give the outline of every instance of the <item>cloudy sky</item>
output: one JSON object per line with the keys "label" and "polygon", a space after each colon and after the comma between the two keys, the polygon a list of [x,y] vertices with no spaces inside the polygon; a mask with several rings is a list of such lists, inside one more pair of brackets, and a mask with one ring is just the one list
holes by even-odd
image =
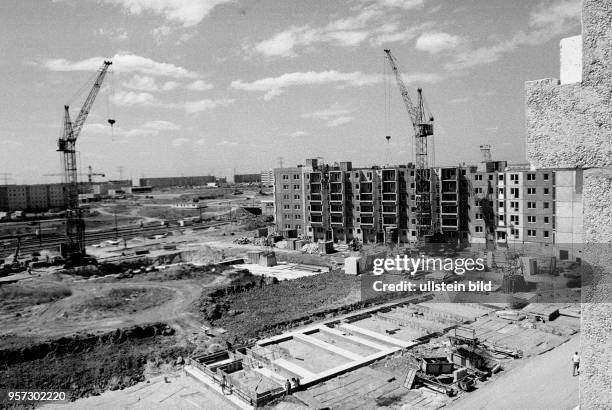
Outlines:
{"label": "cloudy sky", "polygon": [[[328,162],[350,160],[357,166],[409,162],[413,158],[411,126],[396,85],[389,77],[383,49],[391,48],[414,99],[420,86],[436,120],[435,159],[438,166],[479,161],[479,144],[491,144],[494,158],[525,162],[523,86],[527,80],[559,76],[558,43],[561,38],[580,33],[580,0],[343,0],[1,0],[0,5],[0,74],[3,82],[0,97],[0,173],[12,173],[11,183],[55,180],[42,174],[60,172],[60,156],[54,149],[62,128],[63,105],[70,104],[74,119],[104,58],[114,62],[77,143],[82,164],[116,179],[122,166],[124,177],[214,174],[231,176],[233,172],[254,172],[276,166],[281,156],[285,165],[295,165],[305,158],[321,156]],[[111,117],[117,121],[112,131],[106,121]]]}

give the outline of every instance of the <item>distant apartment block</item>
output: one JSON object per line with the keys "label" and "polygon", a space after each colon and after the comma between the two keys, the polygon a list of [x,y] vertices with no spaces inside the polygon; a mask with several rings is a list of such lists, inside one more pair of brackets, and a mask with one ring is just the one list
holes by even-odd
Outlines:
{"label": "distant apartment block", "polygon": [[64,199],[63,184],[38,184],[34,185],[8,185],[0,186],[0,211],[8,212],[19,211],[28,211],[41,212],[49,210],[51,208],[63,208],[65,204]]}
{"label": "distant apartment block", "polygon": [[201,186],[205,186],[209,183],[214,183],[219,180],[214,176],[209,175],[207,176],[191,176],[169,177],[143,178],[139,179],[139,186],[150,186],[154,188],[186,187]]}
{"label": "distant apartment block", "polygon": [[234,183],[238,184],[241,183],[260,183],[261,181],[261,174],[257,173],[258,174],[235,174],[234,177]]}
{"label": "distant apartment block", "polygon": [[261,171],[261,184],[266,187],[273,187],[274,185],[274,170],[270,169],[268,170]]}

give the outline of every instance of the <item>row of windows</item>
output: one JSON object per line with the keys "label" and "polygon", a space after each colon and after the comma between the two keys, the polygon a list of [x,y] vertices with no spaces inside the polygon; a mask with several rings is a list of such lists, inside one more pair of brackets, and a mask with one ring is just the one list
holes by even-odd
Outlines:
{"label": "row of windows", "polygon": [[[284,174],[281,176],[282,180],[289,180],[290,178],[291,177],[287,174]],[[293,174],[293,178],[291,179],[298,180],[300,179],[300,175],[298,174]]]}

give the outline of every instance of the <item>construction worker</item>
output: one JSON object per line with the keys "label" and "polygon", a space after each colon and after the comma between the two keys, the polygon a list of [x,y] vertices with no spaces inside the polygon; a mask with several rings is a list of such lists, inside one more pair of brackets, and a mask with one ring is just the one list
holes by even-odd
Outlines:
{"label": "construction worker", "polygon": [[579,375],[579,371],[580,357],[576,351],[572,357],[573,367],[573,376]]}

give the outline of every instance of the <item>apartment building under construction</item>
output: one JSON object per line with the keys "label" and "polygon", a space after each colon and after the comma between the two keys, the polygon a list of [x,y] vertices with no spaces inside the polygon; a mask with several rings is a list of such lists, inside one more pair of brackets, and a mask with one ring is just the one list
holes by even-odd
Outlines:
{"label": "apartment building under construction", "polygon": [[[315,240],[331,240],[335,242],[349,242],[356,239],[364,243],[404,243],[415,242],[424,228],[432,227],[450,244],[491,248],[513,246],[547,247],[554,244],[570,245],[582,228],[577,205],[581,189],[580,179],[573,170],[533,170],[525,165],[508,165],[506,161],[484,161],[477,166],[431,167],[431,208],[426,218],[418,213],[426,211],[418,207],[419,196],[415,184],[415,168],[412,164],[380,167],[353,168],[351,161],[332,164],[320,164],[316,159],[309,159],[306,164],[291,168],[278,168],[274,170],[275,186],[275,214],[277,229],[291,236],[303,235]],[[558,186],[556,179],[559,174],[562,186]]]}

